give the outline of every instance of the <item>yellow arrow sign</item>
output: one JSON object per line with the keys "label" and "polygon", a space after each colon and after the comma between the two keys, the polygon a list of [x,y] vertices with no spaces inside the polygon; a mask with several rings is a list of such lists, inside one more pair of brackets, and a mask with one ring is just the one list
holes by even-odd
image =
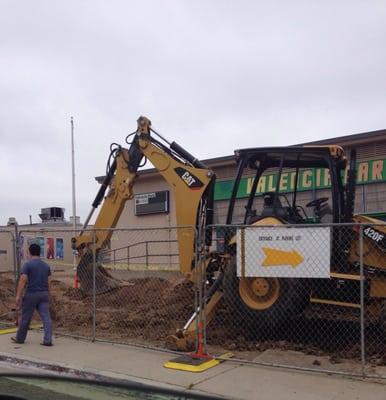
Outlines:
{"label": "yellow arrow sign", "polygon": [[295,268],[301,263],[302,263],[304,259],[302,255],[295,250],[287,251],[263,247],[262,249],[264,252],[266,257],[261,265],[266,267],[284,265],[289,265]]}

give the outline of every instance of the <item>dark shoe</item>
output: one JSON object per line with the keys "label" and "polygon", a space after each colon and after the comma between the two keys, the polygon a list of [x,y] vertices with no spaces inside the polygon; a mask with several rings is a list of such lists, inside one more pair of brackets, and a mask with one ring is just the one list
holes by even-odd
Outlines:
{"label": "dark shoe", "polygon": [[48,343],[43,343],[45,342],[39,344],[43,346],[49,346],[47,347],[53,346],[52,342]]}
{"label": "dark shoe", "polygon": [[22,344],[25,342],[22,342],[18,341],[15,337],[11,337],[11,341],[18,344]]}

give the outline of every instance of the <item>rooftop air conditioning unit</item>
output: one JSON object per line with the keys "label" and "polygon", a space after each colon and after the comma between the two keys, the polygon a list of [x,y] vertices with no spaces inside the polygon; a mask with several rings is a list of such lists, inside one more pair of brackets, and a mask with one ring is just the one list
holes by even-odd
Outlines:
{"label": "rooftop air conditioning unit", "polygon": [[15,217],[9,217],[9,219],[7,223],[7,226],[17,225],[17,222]]}
{"label": "rooftop air conditioning unit", "polygon": [[64,219],[64,208],[54,207],[51,207],[47,208],[42,208],[40,213],[39,216],[43,222],[50,221],[63,221]]}

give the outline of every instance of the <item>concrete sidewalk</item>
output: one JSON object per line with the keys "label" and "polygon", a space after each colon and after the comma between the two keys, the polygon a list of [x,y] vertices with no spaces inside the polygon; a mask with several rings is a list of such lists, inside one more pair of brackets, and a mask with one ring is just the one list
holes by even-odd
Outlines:
{"label": "concrete sidewalk", "polygon": [[193,373],[169,370],[163,367],[163,363],[174,357],[172,354],[127,346],[88,342],[65,337],[57,337],[52,348],[40,346],[41,333],[30,331],[26,343],[22,345],[11,343],[10,334],[0,335],[0,360],[14,365],[38,367],[45,371],[54,370],[75,371],[86,374],[102,375],[106,377],[133,381],[163,387],[171,387],[182,390],[192,390],[205,394],[211,394],[236,399],[284,399],[288,400],[295,399],[330,400],[359,399],[386,400],[386,384],[356,380],[318,373],[308,373],[226,362],[203,373]]}

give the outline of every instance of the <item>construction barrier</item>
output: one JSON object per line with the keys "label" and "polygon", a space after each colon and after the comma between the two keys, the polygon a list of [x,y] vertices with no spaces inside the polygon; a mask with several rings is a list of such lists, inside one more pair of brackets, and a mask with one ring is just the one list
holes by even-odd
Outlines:
{"label": "construction barrier", "polygon": [[17,257],[16,251],[17,252],[14,227],[10,227],[9,230],[0,230],[0,308],[0,332],[3,330],[8,329],[15,324],[16,317],[15,308],[15,294],[18,271],[18,266],[16,261]]}
{"label": "construction barrier", "polygon": [[[90,240],[83,258],[78,257],[75,264],[71,238],[80,234],[70,229],[56,229],[24,230],[19,233],[20,243],[20,263],[25,262],[29,244],[36,243],[41,246],[41,257],[52,267],[50,308],[56,333],[98,340],[133,344],[149,347],[165,348],[171,345],[168,341],[176,332],[193,314],[197,306],[198,298],[196,286],[180,270],[180,260],[178,242],[178,236],[190,237],[192,245],[191,252],[194,261],[196,254],[194,243],[196,232],[193,227],[166,228],[86,230],[81,233]],[[187,346],[194,350],[196,338],[194,333]],[[189,269],[193,263],[189,259]]]}
{"label": "construction barrier", "polygon": [[361,376],[370,375],[386,377],[386,242],[384,233],[386,225],[374,226],[357,224],[321,225],[313,224],[264,226],[257,224],[253,226],[232,226],[220,225],[209,227],[207,234],[219,239],[212,250],[225,253],[222,280],[223,295],[214,318],[206,325],[206,341],[208,348],[221,345],[225,350],[231,350],[241,354],[254,354],[253,362],[265,365],[277,365],[312,370],[323,370]]}
{"label": "construction barrier", "polygon": [[[386,378],[386,266],[384,233],[386,225],[344,224],[310,224],[299,225],[214,225],[201,232],[192,227],[177,227],[100,230],[86,230],[89,251],[76,271],[71,244],[72,230],[52,229],[18,232],[18,241],[9,236],[11,247],[18,257],[2,276],[2,299],[14,296],[15,272],[25,262],[27,245],[34,241],[42,246],[42,257],[53,267],[51,309],[56,333],[86,338],[160,349],[178,348],[179,339],[189,336],[184,349],[216,354],[233,352],[233,359],[256,364],[353,375]],[[195,267],[191,272],[178,244],[178,237],[196,238],[190,250]],[[216,307],[211,301],[216,292]]]}
{"label": "construction barrier", "polygon": [[[179,257],[178,242],[178,236],[195,238],[196,234],[194,227],[181,227],[177,228],[125,229],[115,229],[111,239],[96,255],[93,265],[95,269],[92,278],[92,288],[95,295],[95,338],[111,340],[145,346],[164,347],[169,337],[175,335],[176,331],[183,326],[195,311],[195,284],[180,271],[180,264],[184,261]],[[93,231],[94,239],[104,233],[100,231]],[[116,290],[107,290],[110,285],[117,285]],[[192,247],[191,253],[194,258],[196,253]],[[189,260],[189,269],[193,261]],[[103,283],[106,278],[106,285]]]}

